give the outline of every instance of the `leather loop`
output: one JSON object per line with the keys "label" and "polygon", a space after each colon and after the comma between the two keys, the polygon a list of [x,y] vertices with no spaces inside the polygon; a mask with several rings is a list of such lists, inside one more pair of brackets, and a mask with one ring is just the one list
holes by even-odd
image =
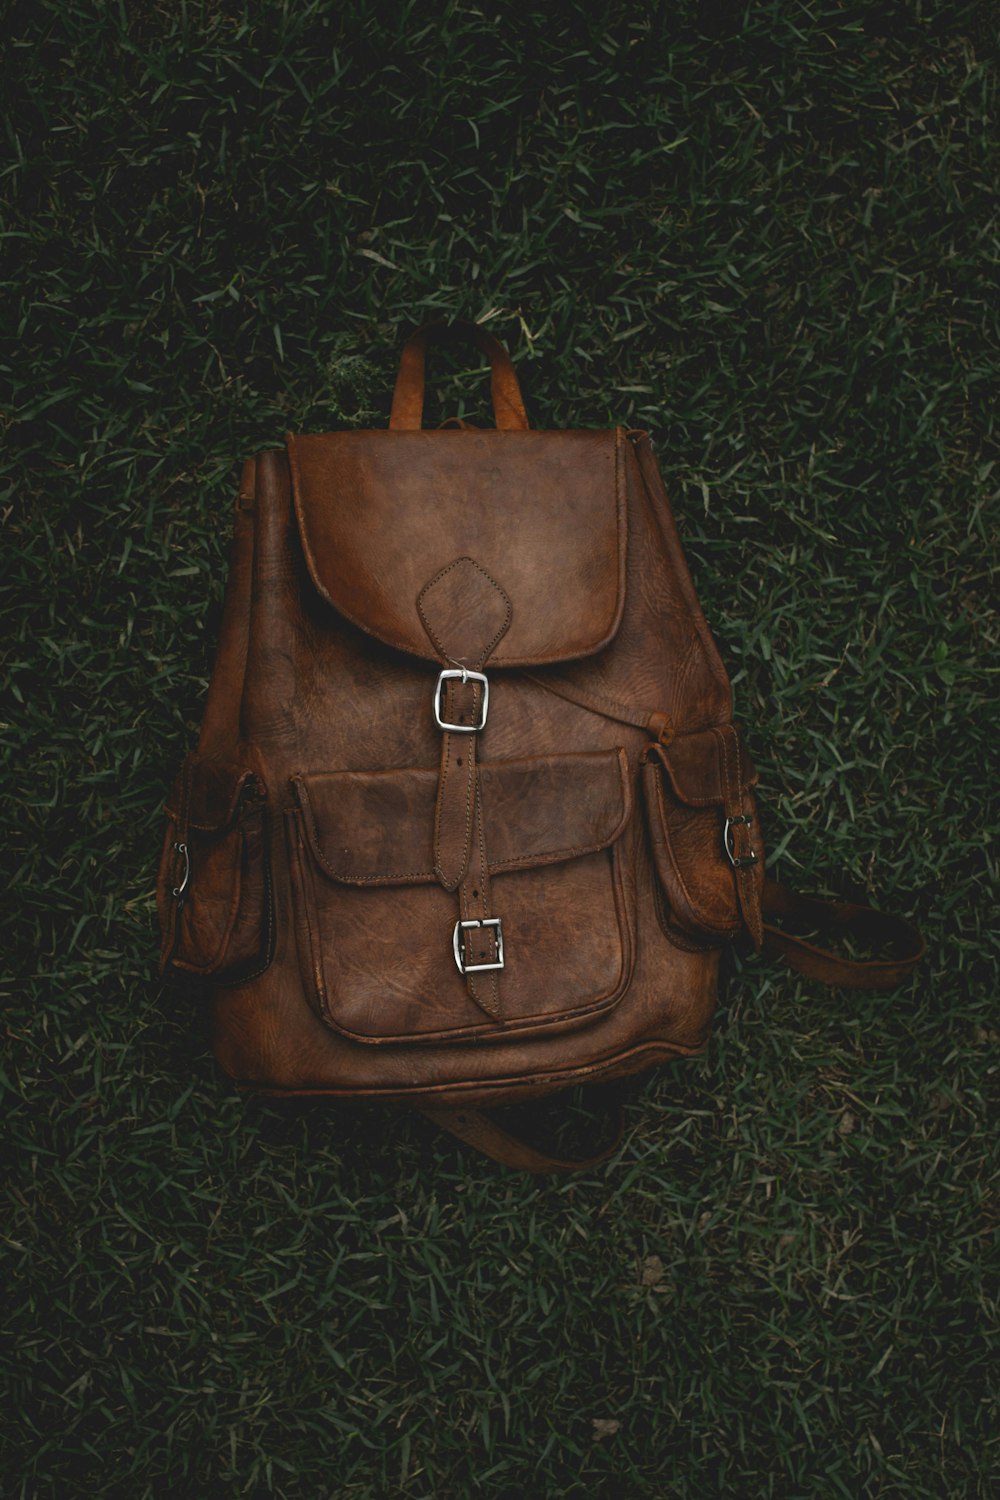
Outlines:
{"label": "leather loop", "polygon": [[[782,957],[789,966],[807,977],[834,986],[872,989],[893,988],[908,977],[925,952],[925,943],[919,931],[907,921],[872,908],[844,901],[829,901],[796,893],[780,884],[767,879],[764,890],[764,955]],[[821,947],[775,924],[774,918],[782,918],[824,934],[859,940],[872,948],[889,946],[894,952],[889,958],[851,959]]]}
{"label": "leather loop", "polygon": [[507,430],[528,430],[529,424],[515,370],[506,349],[480,325],[463,321],[450,322],[434,321],[419,328],[404,345],[394,391],[389,426],[390,430],[413,431],[421,429],[423,420],[426,350],[430,344],[473,343],[489,359],[491,367],[491,391],[496,427]]}
{"label": "leather loop", "polygon": [[759,889],[759,877],[755,866],[759,864],[760,851],[754,848],[753,816],[754,804],[752,795],[746,787],[748,775],[746,768],[747,757],[737,730],[732,724],[714,727],[711,731],[719,746],[719,767],[724,799],[723,804],[727,829],[732,828],[737,853],[733,857],[734,873],[741,912],[756,951],[760,952],[763,945],[763,925]]}
{"label": "leather loop", "polygon": [[568,1173],[591,1169],[604,1163],[618,1150],[624,1131],[624,1111],[619,1107],[614,1114],[615,1128],[611,1143],[594,1155],[578,1159],[555,1157],[521,1140],[481,1111],[430,1105],[418,1105],[419,1111],[435,1124],[501,1165],[538,1174]]}

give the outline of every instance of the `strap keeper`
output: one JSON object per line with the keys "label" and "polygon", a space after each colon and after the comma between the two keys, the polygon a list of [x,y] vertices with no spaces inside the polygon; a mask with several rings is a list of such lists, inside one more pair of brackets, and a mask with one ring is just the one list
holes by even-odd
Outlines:
{"label": "strap keeper", "polygon": [[649,715],[647,726],[650,732],[661,745],[668,746],[674,738],[674,727],[670,717],[666,712],[656,711]]}

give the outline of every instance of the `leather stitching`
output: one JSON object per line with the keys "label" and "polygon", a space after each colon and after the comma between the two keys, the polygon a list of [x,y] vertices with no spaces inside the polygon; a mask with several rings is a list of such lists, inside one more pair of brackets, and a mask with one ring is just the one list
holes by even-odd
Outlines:
{"label": "leather stitching", "polygon": [[514,857],[490,864],[488,868],[493,872],[508,871],[531,866],[533,862],[542,861],[553,863],[563,859],[570,859],[603,850],[616,841],[624,831],[630,811],[624,778],[627,773],[627,762],[623,768],[622,761],[623,752],[619,752],[620,794],[620,812],[611,834],[598,842],[573,846],[557,850],[546,850]]}
{"label": "leather stitching", "polygon": [[443,658],[451,662],[452,658],[429,621],[423,606],[424,597],[450,572],[466,563],[470,563],[490,584],[506,604],[504,620],[489,643],[476,659],[475,667],[479,669],[508,630],[512,617],[512,604],[506,592],[488,572],[471,557],[463,556],[442,568],[420,591],[417,597],[416,606],[423,625],[430,639]]}
{"label": "leather stitching", "polygon": [[[706,796],[698,796],[677,789],[675,782],[676,771],[669,753],[659,757],[679,800],[689,806],[705,808],[719,805],[725,798],[725,786],[722,792]],[[676,737],[673,743],[695,734],[700,735],[705,734],[720,735],[721,731],[719,725],[714,725],[705,730],[690,731]],[[751,789],[757,782],[758,776],[754,773],[741,780],[741,785]],[[650,750],[655,754],[659,753],[661,746],[651,746]]]}
{"label": "leather stitching", "polygon": [[314,923],[314,910],[315,896],[302,855],[302,841],[293,815],[288,815],[287,833],[303,899],[295,904],[301,911],[297,914],[305,930],[304,934],[309,951],[310,977],[315,988],[322,1012],[330,1019],[330,1014],[326,989],[321,950],[318,946]]}
{"label": "leather stitching", "polygon": [[320,865],[330,874],[333,879],[353,883],[396,883],[401,881],[433,878],[435,870],[403,873],[394,872],[390,875],[352,875],[336,870],[328,861],[322,851],[319,832],[308,796],[308,792],[299,779],[293,779],[303,820],[305,824],[311,853]]}

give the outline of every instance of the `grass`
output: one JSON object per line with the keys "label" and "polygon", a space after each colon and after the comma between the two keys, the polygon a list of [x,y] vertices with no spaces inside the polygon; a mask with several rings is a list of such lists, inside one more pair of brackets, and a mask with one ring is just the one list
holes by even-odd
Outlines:
{"label": "grass", "polygon": [[[159,1497],[699,1497],[987,1497],[997,1494],[997,755],[997,40],[989,4],[733,4],[528,6],[33,0],[8,10],[2,281],[10,335],[3,358],[6,1010],[2,1082],[6,1141],[4,1495]],[[730,964],[711,1054],[648,1078],[630,1093],[625,1146],[609,1167],[572,1181],[533,1181],[474,1158],[412,1117],[240,1100],[214,1074],[198,1000],[156,983],[152,882],[165,782],[196,734],[219,612],[235,461],[295,429],[385,424],[400,338],[430,314],[483,318],[512,347],[536,426],[635,424],[653,432],[704,605],[725,654],[758,766],[774,872],[803,887],[863,893],[920,921],[930,951],[914,983],[890,996],[830,992],[753,961]],[[482,414],[482,376],[449,366],[429,417]]]}

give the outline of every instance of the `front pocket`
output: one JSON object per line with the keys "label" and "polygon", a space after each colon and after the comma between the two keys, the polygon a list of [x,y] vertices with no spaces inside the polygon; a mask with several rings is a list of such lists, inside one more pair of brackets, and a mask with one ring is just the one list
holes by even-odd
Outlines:
{"label": "front pocket", "polygon": [[433,830],[438,778],[437,768],[299,775],[293,781],[297,804],[288,825],[299,948],[305,985],[326,1023],[354,1040],[372,1044],[502,1038],[579,1024],[616,1004],[631,976],[633,940],[622,848],[632,813],[631,783],[623,750],[481,763],[478,770],[493,911],[502,924],[503,970],[499,977],[501,1017],[489,1018],[473,1003],[453,953],[457,897],[442,888],[434,873]]}
{"label": "front pocket", "polygon": [[676,737],[669,745],[655,744],[646,751],[642,771],[643,791],[650,846],[659,884],[661,916],[669,935],[716,947],[737,936],[745,924],[758,948],[762,937],[760,902],[764,880],[764,853],[753,789],[758,779],[736,729],[730,724]]}
{"label": "front pocket", "polygon": [[162,936],[161,971],[169,967],[190,974],[217,977],[230,984],[244,981],[267,966],[273,939],[270,881],[266,847],[265,792],[259,777],[249,768],[193,754],[185,759],[166,806],[167,821],[157,883],[157,902]]}

